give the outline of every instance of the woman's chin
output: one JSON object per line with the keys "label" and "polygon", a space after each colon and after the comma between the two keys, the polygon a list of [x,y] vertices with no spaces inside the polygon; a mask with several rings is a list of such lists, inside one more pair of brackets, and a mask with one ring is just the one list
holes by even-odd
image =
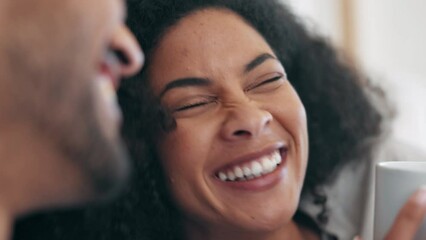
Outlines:
{"label": "woman's chin", "polygon": [[285,207],[281,205],[276,207],[272,206],[235,206],[233,210],[230,210],[225,213],[223,213],[222,218],[218,219],[217,224],[221,226],[218,227],[224,229],[229,229],[229,231],[240,231],[243,233],[250,233],[254,234],[259,233],[275,232],[286,227],[292,220],[297,204],[293,208],[290,204]]}

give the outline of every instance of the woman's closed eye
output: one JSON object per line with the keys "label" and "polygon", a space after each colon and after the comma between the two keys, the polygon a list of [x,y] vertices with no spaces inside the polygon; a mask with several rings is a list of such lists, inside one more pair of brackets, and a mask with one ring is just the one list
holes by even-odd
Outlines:
{"label": "woman's closed eye", "polygon": [[280,74],[281,75],[276,75],[267,79],[262,81],[256,82],[252,84],[246,88],[246,91],[251,91],[255,90],[256,91],[263,92],[276,89],[277,88],[282,84],[284,80],[284,76]]}
{"label": "woman's closed eye", "polygon": [[206,107],[210,104],[218,102],[216,97],[202,97],[200,98],[194,99],[182,104],[178,106],[174,109],[174,112],[180,112],[185,111],[194,110],[198,108]]}

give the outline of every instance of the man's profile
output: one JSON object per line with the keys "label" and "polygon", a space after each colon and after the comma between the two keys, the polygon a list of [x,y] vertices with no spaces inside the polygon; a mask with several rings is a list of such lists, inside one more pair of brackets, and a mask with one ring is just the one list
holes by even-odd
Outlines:
{"label": "man's profile", "polygon": [[124,0],[88,0],[82,1],[60,0],[0,0],[0,200],[0,239],[9,239],[10,227],[16,217],[32,211],[47,208],[65,206],[104,198],[114,194],[127,178],[129,165],[126,152],[119,136],[120,120],[120,113],[115,97],[115,90],[119,84],[120,78],[132,75],[138,71],[142,64],[142,54],[134,38],[124,24],[125,16]]}

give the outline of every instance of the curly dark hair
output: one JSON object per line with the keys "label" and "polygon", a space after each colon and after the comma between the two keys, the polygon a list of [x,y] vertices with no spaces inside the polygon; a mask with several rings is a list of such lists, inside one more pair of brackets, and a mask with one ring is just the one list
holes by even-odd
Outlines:
{"label": "curly dark hair", "polygon": [[[383,118],[379,111],[372,103],[366,91],[367,83],[351,68],[342,59],[329,45],[324,39],[309,33],[293,14],[278,0],[128,0],[128,24],[135,34],[146,54],[146,65],[150,65],[150,59],[159,41],[169,28],[189,14],[201,9],[212,7],[229,9],[242,17],[263,36],[274,51],[285,68],[289,79],[299,95],[307,112],[310,151],[306,176],[302,191],[314,191],[317,187],[331,180],[343,166],[352,162],[369,159],[374,145],[371,140],[377,139],[382,131],[381,123]],[[34,217],[43,227],[54,226],[51,232],[36,235],[27,229],[35,228],[30,221],[23,221],[16,232],[15,239],[122,239],[179,239],[183,236],[181,232],[179,212],[171,201],[160,165],[154,150],[155,136],[161,131],[168,131],[174,127],[173,121],[151,93],[145,69],[140,74],[124,82],[119,91],[120,102],[124,113],[124,124],[123,133],[134,160],[135,172],[131,183],[123,196],[111,206],[91,208],[80,211],[68,211],[64,213],[38,216]]]}

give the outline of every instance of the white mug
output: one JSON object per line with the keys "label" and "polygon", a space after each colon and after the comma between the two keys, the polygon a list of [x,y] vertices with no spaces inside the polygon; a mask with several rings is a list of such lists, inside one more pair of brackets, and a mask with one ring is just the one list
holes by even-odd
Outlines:
{"label": "white mug", "polygon": [[[376,165],[375,201],[374,232],[374,240],[382,240],[390,229],[399,211],[408,199],[415,191],[421,187],[426,186],[426,162],[414,161],[402,161],[398,162],[383,162]],[[418,240],[426,238],[426,221],[424,221],[415,238],[413,239]]]}

